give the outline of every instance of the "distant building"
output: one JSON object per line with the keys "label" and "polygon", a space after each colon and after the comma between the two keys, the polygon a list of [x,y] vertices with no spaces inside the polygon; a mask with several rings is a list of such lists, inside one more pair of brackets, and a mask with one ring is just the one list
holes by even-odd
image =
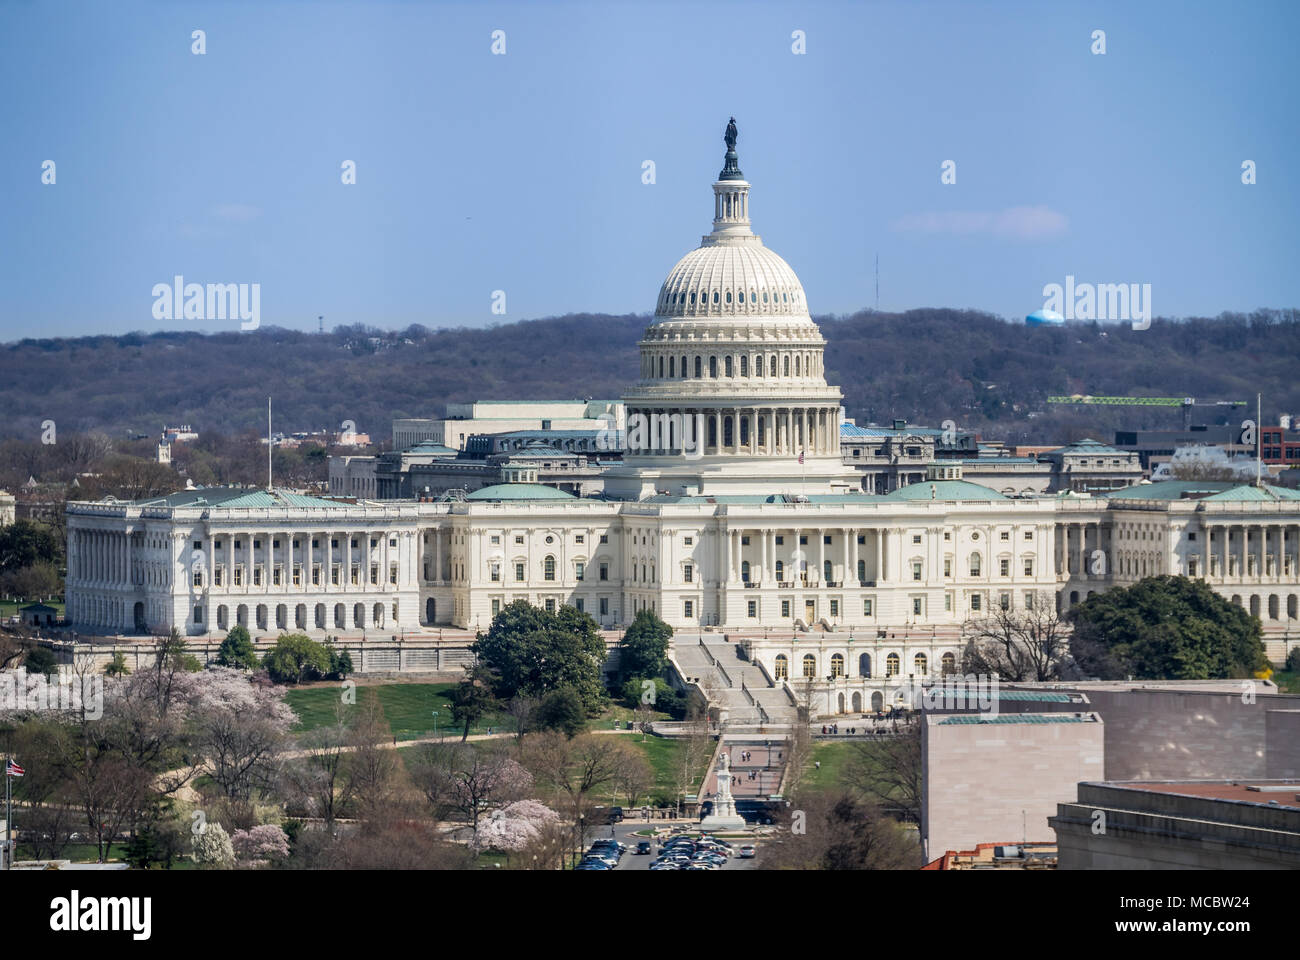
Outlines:
{"label": "distant building", "polygon": [[1169,781],[1111,781],[1078,783],[1076,797],[1060,803],[1050,823],[1057,837],[1059,870],[1090,869],[1300,869],[1300,779],[1283,780]]}
{"label": "distant building", "polygon": [[1104,732],[1101,717],[1095,712],[1054,713],[942,714],[923,714],[921,734],[924,790],[921,817],[922,852],[929,861],[949,851],[971,848],[991,837],[1013,837],[1038,842],[1052,839],[1048,818],[1057,812],[1058,804],[1072,800],[1079,782],[1100,776],[1104,761]]}
{"label": "distant building", "polygon": [[476,435],[505,433],[524,430],[547,430],[621,431],[625,428],[624,407],[621,401],[578,400],[574,401],[482,401],[447,404],[444,417],[435,419],[400,419],[393,422],[394,450],[403,450],[423,441],[431,441],[459,450],[464,449],[467,439]]}
{"label": "distant building", "polygon": [[164,426],[163,431],[163,437],[170,442],[191,442],[199,439],[199,433],[193,429],[189,424],[176,427]]}
{"label": "distant building", "polygon": [[1055,869],[1057,865],[1057,847],[1055,842],[980,843],[970,850],[951,850],[922,867],[923,870],[1044,870]]}
{"label": "distant building", "polygon": [[0,526],[2,526],[14,523],[16,519],[16,498],[12,495],[3,490],[0,490]]}

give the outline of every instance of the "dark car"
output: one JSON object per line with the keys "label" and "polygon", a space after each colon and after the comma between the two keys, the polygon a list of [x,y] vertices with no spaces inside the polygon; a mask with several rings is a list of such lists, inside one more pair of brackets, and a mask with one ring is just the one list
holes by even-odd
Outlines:
{"label": "dark car", "polygon": [[652,851],[652,844],[648,841],[638,841],[635,850],[635,854],[642,855],[649,855]]}

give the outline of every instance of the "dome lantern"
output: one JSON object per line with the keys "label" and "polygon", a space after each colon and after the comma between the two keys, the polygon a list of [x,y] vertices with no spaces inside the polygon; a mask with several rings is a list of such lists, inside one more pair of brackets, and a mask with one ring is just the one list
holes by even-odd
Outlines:
{"label": "dome lantern", "polygon": [[749,217],[748,200],[749,185],[739,167],[735,148],[737,133],[734,116],[726,128],[724,139],[727,146],[723,168],[713,186],[715,197],[715,211],[712,237],[716,239],[743,236],[752,236]]}

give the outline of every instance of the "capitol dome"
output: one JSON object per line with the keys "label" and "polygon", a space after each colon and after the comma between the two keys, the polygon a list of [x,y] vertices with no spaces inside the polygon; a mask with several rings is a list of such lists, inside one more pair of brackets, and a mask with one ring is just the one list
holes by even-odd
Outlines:
{"label": "capitol dome", "polygon": [[657,318],[668,319],[711,317],[807,316],[808,312],[803,289],[794,271],[782,257],[762,245],[758,237],[750,235],[749,240],[759,242],[739,242],[739,238],[706,244],[690,252],[675,265],[661,288],[655,313]]}

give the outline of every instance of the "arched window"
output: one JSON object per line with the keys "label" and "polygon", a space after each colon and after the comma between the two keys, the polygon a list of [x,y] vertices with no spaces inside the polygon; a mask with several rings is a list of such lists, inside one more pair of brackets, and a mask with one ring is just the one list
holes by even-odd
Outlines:
{"label": "arched window", "polygon": [[788,662],[787,657],[783,654],[779,654],[775,656],[774,667],[774,680],[780,681],[788,679]]}
{"label": "arched window", "polygon": [[775,564],[775,573],[777,581],[780,582],[784,581],[784,564],[782,560],[777,560]]}
{"label": "arched window", "polygon": [[732,294],[730,290],[725,292],[725,300],[726,304],[732,304]]}
{"label": "arched window", "polygon": [[751,569],[749,561],[745,560],[741,562],[741,573],[742,581],[748,583],[750,580],[750,573]]}
{"label": "arched window", "polygon": [[770,356],[769,371],[769,375],[773,377],[777,376],[777,359],[775,355]]}
{"label": "arched window", "polygon": [[555,581],[556,562],[554,555],[547,555],[544,561],[544,579],[548,581]]}
{"label": "arched window", "polygon": [[658,360],[658,375],[661,380],[664,376],[664,359],[661,355]]}
{"label": "arched window", "polygon": [[836,678],[845,676],[845,667],[844,658],[842,654],[837,653],[832,655],[831,660],[831,675]]}
{"label": "arched window", "polygon": [[764,376],[765,368],[764,359],[760,356],[755,359],[755,374],[760,377]]}
{"label": "arched window", "polygon": [[748,356],[742,355],[739,360],[740,372],[740,377],[748,377],[749,373],[748,368]]}
{"label": "arched window", "polygon": [[710,378],[717,378],[717,357],[712,355],[709,359],[709,374]]}
{"label": "arched window", "polygon": [[956,673],[956,665],[954,653],[948,652],[942,655],[941,660],[941,673],[945,675]]}
{"label": "arched window", "polygon": [[695,378],[702,378],[702,357],[697,355],[695,358],[695,370],[694,374]]}
{"label": "arched window", "polygon": [[687,357],[681,356],[680,373],[682,378],[688,378],[688,372]]}
{"label": "arched window", "polygon": [[675,357],[669,357],[668,374],[669,377],[675,377]]}
{"label": "arched window", "polygon": [[831,582],[833,579],[833,566],[831,560],[826,560],[823,564],[823,582]]}
{"label": "arched window", "polygon": [[865,560],[859,559],[857,562],[857,575],[860,583],[866,581],[866,573]]}
{"label": "arched window", "polygon": [[970,557],[970,575],[973,577],[977,577],[981,575],[981,555],[978,553],[972,553]]}
{"label": "arched window", "polygon": [[796,354],[794,360],[794,375],[797,377],[801,376],[800,369],[800,355]]}
{"label": "arched window", "polygon": [[919,676],[923,676],[927,675],[928,663],[927,656],[923,653],[917,653],[914,658],[914,673]]}
{"label": "arched window", "polygon": [[743,290],[738,292],[738,301],[741,305],[745,303],[745,294]]}
{"label": "arched window", "polygon": [[733,358],[729,355],[724,357],[724,375],[729,378],[733,377]]}
{"label": "arched window", "polygon": [[783,355],[783,376],[790,376],[790,359],[789,355]]}
{"label": "arched window", "polygon": [[898,675],[900,666],[900,659],[897,653],[890,653],[886,659],[886,676],[892,677]]}
{"label": "arched window", "polygon": [[714,304],[718,304],[719,300],[719,293],[715,290],[713,293],[712,299]]}
{"label": "arched window", "polygon": [[865,678],[870,678],[872,674],[871,671],[871,657],[869,653],[864,653],[859,656],[859,676]]}
{"label": "arched window", "polygon": [[807,654],[803,656],[802,665],[802,676],[805,678],[816,678],[816,660],[813,654]]}
{"label": "arched window", "polygon": [[695,305],[696,299],[696,295],[694,291],[690,292],[690,303],[692,306]]}

